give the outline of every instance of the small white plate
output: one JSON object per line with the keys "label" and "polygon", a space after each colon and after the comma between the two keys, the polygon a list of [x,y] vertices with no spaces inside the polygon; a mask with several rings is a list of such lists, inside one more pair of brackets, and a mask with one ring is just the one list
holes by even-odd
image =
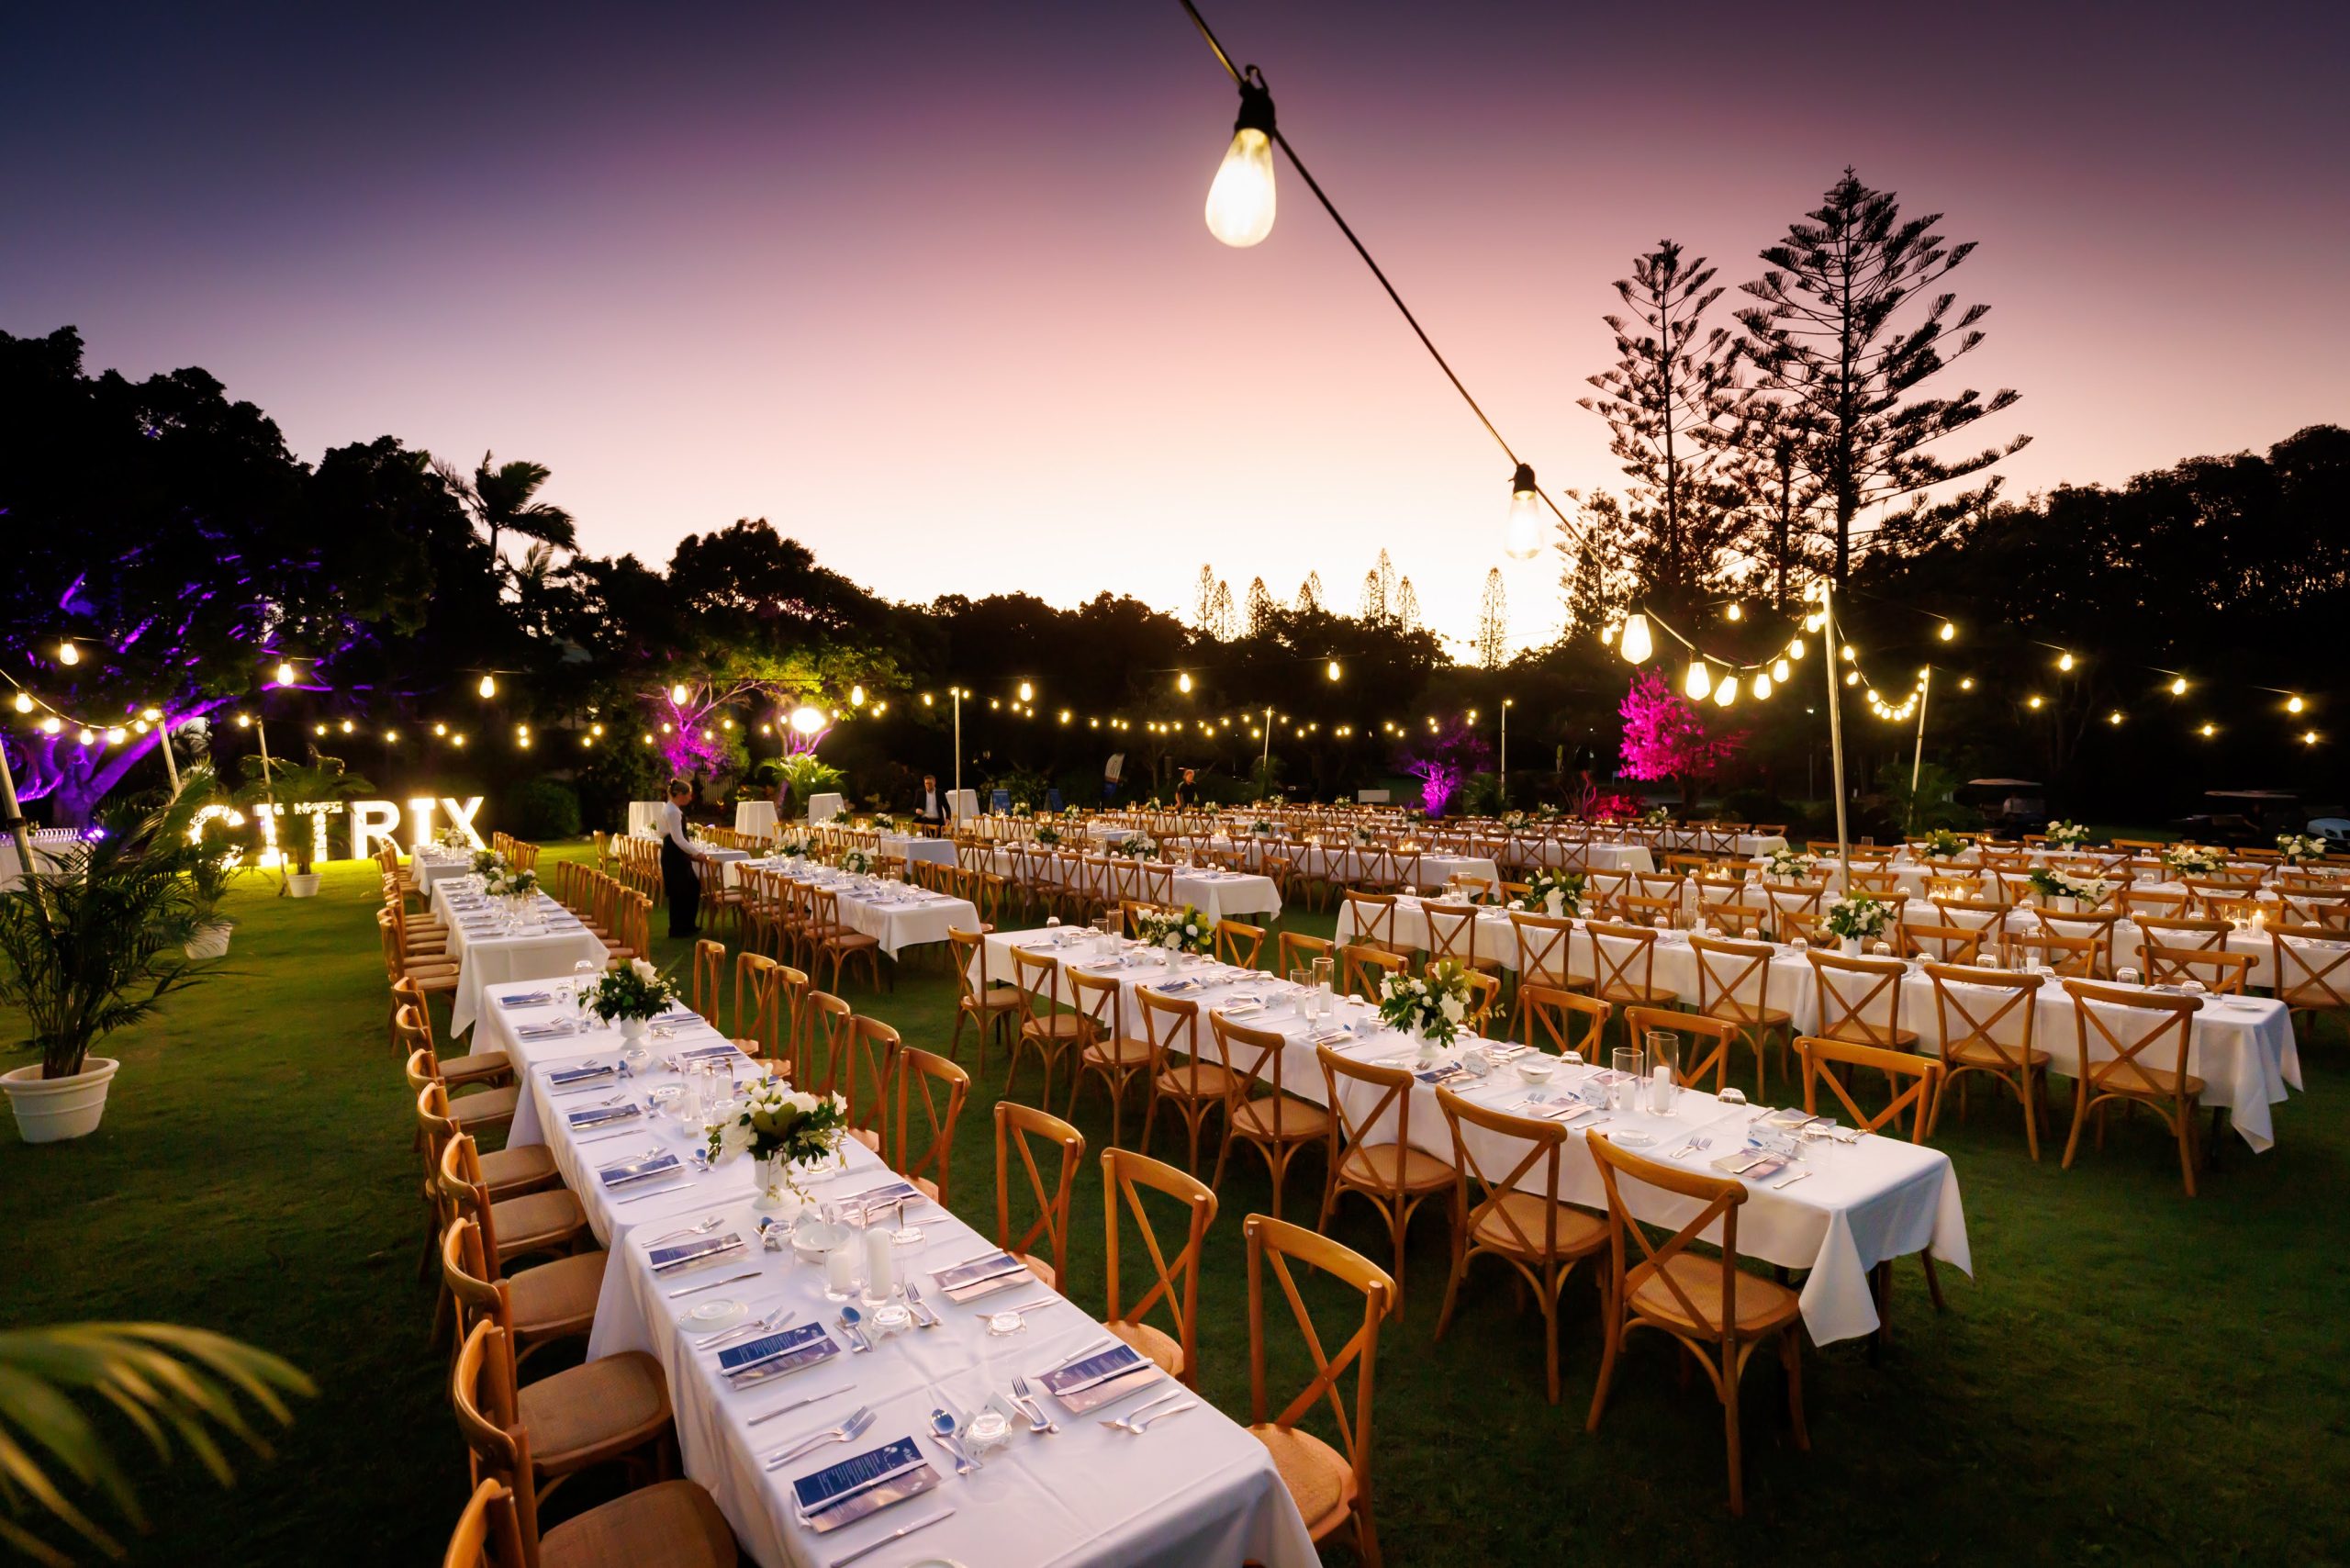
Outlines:
{"label": "small white plate", "polygon": [[1613,1132],[1609,1135],[1612,1140],[1620,1147],[1629,1148],[1641,1148],[1652,1146],[1656,1141],[1654,1136],[1643,1131],[1628,1129],[1621,1132]]}
{"label": "small white plate", "polygon": [[722,1330],[743,1322],[748,1316],[747,1306],[740,1301],[720,1298],[698,1304],[683,1315],[679,1320],[682,1327],[703,1332]]}

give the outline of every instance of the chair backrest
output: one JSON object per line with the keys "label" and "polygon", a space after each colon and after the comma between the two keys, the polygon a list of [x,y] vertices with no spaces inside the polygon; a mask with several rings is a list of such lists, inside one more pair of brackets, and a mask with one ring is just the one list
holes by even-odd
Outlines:
{"label": "chair backrest", "polygon": [[496,1480],[484,1479],[476,1489],[452,1533],[442,1568],[535,1568],[524,1550],[513,1491]]}
{"label": "chair backrest", "polygon": [[[994,1110],[997,1180],[997,1238],[999,1246],[1015,1253],[1031,1252],[1040,1233],[1049,1239],[1052,1250],[1051,1261],[1059,1288],[1068,1294],[1066,1261],[1072,1179],[1086,1145],[1079,1129],[1046,1113],[1014,1102],[999,1100]],[[1028,1193],[1036,1205],[1036,1217],[1015,1238],[1012,1230],[1011,1153],[1016,1150],[1024,1173]],[[1030,1140],[1044,1139],[1058,1147],[1060,1158],[1049,1193]]]}
{"label": "chair backrest", "polygon": [[[803,1081],[799,1086],[815,1092],[828,1094],[835,1092],[849,1063],[855,1019],[854,1010],[845,1000],[828,992],[811,991],[808,999],[808,1025],[800,1046],[799,1068]],[[820,1046],[825,1061],[820,1073],[814,1062]]]}
{"label": "chair backrest", "polygon": [[2043,930],[2057,935],[2086,938],[2091,943],[2095,970],[2093,978],[2107,978],[2112,974],[2115,931],[2121,916],[2111,911],[2086,911],[2062,912],[2041,907],[2033,911]]}
{"label": "chair backrest", "polygon": [[[763,1042],[772,1038],[778,1031],[774,1012],[777,993],[773,977],[778,961],[763,954],[745,949],[736,955],[734,981],[735,1038]],[[697,951],[697,969],[699,973],[700,954]]]}
{"label": "chair backrest", "polygon": [[[1343,1148],[1390,1144],[1409,1148],[1409,1114],[1416,1075],[1409,1068],[1382,1066],[1341,1057],[1327,1047],[1317,1047],[1315,1053],[1323,1073],[1331,1113],[1331,1165],[1336,1169]],[[1356,1093],[1342,1092],[1339,1080],[1360,1086]],[[1383,1192],[1391,1191],[1384,1184],[1366,1182]]]}
{"label": "chair backrest", "polygon": [[1427,935],[1427,948],[1429,963],[1451,958],[1467,968],[1473,968],[1477,958],[1478,913],[1475,904],[1428,900],[1419,906]]}
{"label": "chair backrest", "polygon": [[[897,1150],[894,1164],[899,1173],[907,1179],[926,1178],[936,1187],[941,1206],[947,1204],[955,1130],[971,1089],[968,1072],[948,1058],[919,1047],[899,1046],[895,1051],[896,1123]],[[916,1149],[915,1110],[920,1109],[924,1144]]]}
{"label": "chair backrest", "polygon": [[2228,933],[2232,929],[2227,922],[2220,919],[2147,916],[2136,920],[2143,941],[2159,943],[2166,948],[2219,950],[2225,948]]}
{"label": "chair backrest", "polygon": [[[1106,1295],[1105,1323],[1142,1323],[1154,1306],[1163,1302],[1176,1327],[1175,1338],[1182,1350],[1183,1382],[1195,1383],[1198,1267],[1206,1233],[1218,1210],[1218,1199],[1211,1187],[1183,1170],[1138,1153],[1113,1147],[1102,1151],[1104,1200]],[[1120,1209],[1122,1199],[1140,1234],[1155,1281],[1130,1307],[1124,1306]],[[1171,1260],[1165,1254],[1142,1198],[1146,1189],[1164,1193],[1185,1205],[1187,1223],[1185,1242]]]}
{"label": "chair backrest", "polygon": [[1814,970],[1818,1022],[1817,1034],[1824,1037],[1892,1048],[1898,1043],[1902,978],[1908,973],[1906,965],[1899,959],[1841,956],[1812,950],[1806,955]]}
{"label": "chair backrest", "polygon": [[528,1562],[535,1567],[539,1537],[536,1483],[528,1434],[519,1416],[519,1385],[511,1330],[487,1320],[477,1322],[460,1343],[451,1378],[452,1402],[461,1436],[471,1454],[476,1477],[507,1488],[513,1500],[518,1537]]}
{"label": "chair backrest", "polygon": [[511,1327],[510,1301],[506,1285],[497,1269],[494,1258],[487,1252],[480,1225],[467,1214],[456,1214],[445,1220],[440,1248],[443,1281],[450,1290],[456,1316],[456,1338],[461,1341],[477,1322],[487,1320],[503,1328]]}
{"label": "chair backrest", "polygon": [[2338,884],[2322,890],[2282,886],[2277,889],[2280,924],[2326,927],[2336,932],[2350,931],[2350,893],[2344,892]]}
{"label": "chair backrest", "polygon": [[1395,900],[1392,895],[1363,893],[1348,888],[1343,891],[1344,905],[1340,925],[1352,941],[1393,945],[1395,940],[1394,929]]}
{"label": "chair backrest", "polygon": [[1408,969],[1408,961],[1399,955],[1366,946],[1349,945],[1340,949],[1343,962],[1343,991],[1377,1002],[1382,986],[1388,976],[1404,972]]}
{"label": "chair backrest", "polygon": [[2035,1000],[2042,977],[1927,961],[1920,966],[1934,989],[1941,1054],[1946,1064],[1957,1058],[1961,1046],[1974,1045],[1988,1048],[2003,1070],[2020,1071],[2030,1061],[2036,1020]]}
{"label": "chair backrest", "polygon": [[1772,962],[1777,951],[1770,943],[1736,941],[1692,935],[1687,942],[1695,962],[1697,983],[1696,1012],[1749,1025],[1762,1023],[1768,1014]]}
{"label": "chair backrest", "polygon": [[[1351,1467],[1356,1495],[1355,1507],[1368,1542],[1373,1397],[1379,1331],[1398,1294],[1395,1282],[1383,1270],[1345,1246],[1299,1226],[1261,1215],[1249,1215],[1245,1223],[1248,1254],[1252,1424],[1291,1430],[1308,1410],[1326,1400],[1340,1437],[1342,1452]],[[1269,1417],[1268,1362],[1264,1317],[1264,1276],[1270,1271],[1291,1308],[1314,1363],[1315,1376],[1279,1412]],[[1327,1355],[1291,1269],[1292,1259],[1362,1294],[1363,1310],[1360,1324],[1334,1355]],[[1351,1411],[1341,1385],[1350,1367],[1356,1373]]]}
{"label": "chair backrest", "polygon": [[1276,1099],[1284,1092],[1284,1036],[1278,1032],[1254,1029],[1229,1021],[1222,1013],[1210,1012],[1209,1018],[1214,1048],[1219,1064],[1232,1076],[1232,1098],[1236,1104],[1251,1097],[1258,1083],[1265,1084]]}
{"label": "chair backrest", "polygon": [[2143,923],[2147,915],[2174,918],[2186,916],[2189,896],[2186,889],[2151,885],[2125,885],[2119,893],[2120,908],[2127,915]]}
{"label": "chair backrest", "polygon": [[1599,1042],[1614,1010],[1613,1003],[1553,986],[1521,983],[1517,1002],[1528,1021],[1528,1042],[1560,1055],[1572,1050],[1587,1062],[1597,1062]]}
{"label": "chair backrest", "polygon": [[[2068,978],[2061,982],[2075,1002],[2076,1092],[2098,1098],[2113,1082],[2141,1081],[2148,1066],[2175,1075],[2175,1081],[2184,1081],[2192,1036],[2194,1016],[2202,1005],[2200,997],[2171,995]],[[2113,1054],[2105,1061],[2091,1061],[2092,1041]]]}
{"label": "chair backrest", "polygon": [[2254,959],[2251,955],[2203,947],[2174,947],[2149,938],[2141,946],[2146,969],[2145,979],[2148,984],[2179,983],[2192,979],[2215,994],[2243,994]]}
{"label": "chair backrest", "polygon": [[1652,987],[1654,958],[1658,934],[1653,928],[1595,921],[1586,922],[1583,930],[1593,955],[1594,988],[1602,991],[1619,986],[1643,995]]}
{"label": "chair backrest", "polygon": [[2012,934],[2006,939],[2011,958],[2020,964],[2035,958],[2059,976],[2087,979],[2096,979],[2098,949],[2093,937],[2061,934],[2044,928]]}
{"label": "chair backrest", "polygon": [[1278,948],[1280,971],[1285,976],[1293,969],[1309,968],[1314,958],[1333,957],[1336,945],[1332,941],[1292,931],[1282,931],[1280,935]]}
{"label": "chair backrest", "polygon": [[[1900,1131],[1900,1119],[1905,1111],[1911,1115],[1911,1141],[1922,1143],[1930,1130],[1930,1118],[1936,1093],[1947,1070],[1942,1060],[1903,1050],[1887,1049],[1841,1040],[1805,1036],[1796,1042],[1802,1063],[1805,1111],[1818,1114],[1817,1089],[1824,1081],[1861,1131],[1873,1132],[1889,1124]],[[1881,1109],[1870,1113],[1861,1107],[1833,1068],[1840,1065],[1861,1067],[1886,1073],[1894,1083],[1908,1081]]]}
{"label": "chair backrest", "polygon": [[1703,1079],[1711,1074],[1716,1093],[1724,1086],[1730,1043],[1739,1036],[1739,1025],[1727,1020],[1668,1009],[1634,1005],[1624,1010],[1627,1037],[1644,1046],[1651,1030],[1695,1036],[1694,1042],[1683,1046],[1674,1075],[1676,1082],[1684,1087],[1705,1088]]}
{"label": "chair backrest", "polygon": [[1059,959],[1048,953],[1038,953],[1016,946],[1011,948],[1017,1010],[1023,1033],[1033,1027],[1050,1036],[1063,999]]}
{"label": "chair backrest", "polygon": [[[1565,1126],[1547,1117],[1521,1117],[1479,1104],[1438,1085],[1435,1095],[1452,1139],[1460,1212],[1468,1216],[1461,1234],[1472,1238],[1496,1225],[1517,1250],[1546,1258],[1557,1252],[1561,1153],[1568,1136]],[[1544,1199],[1539,1236],[1527,1229],[1524,1203],[1508,1201],[1520,1192]],[[1464,1134],[1464,1126],[1483,1134],[1474,1144]],[[1479,1144],[1488,1152],[1481,1159]]]}
{"label": "chair backrest", "polygon": [[1899,956],[1946,965],[1972,965],[1979,959],[1986,929],[1927,924],[1913,924],[1906,921],[1896,925]]}
{"label": "chair backrest", "polygon": [[[1729,1342],[1738,1316],[1738,1214],[1748,1194],[1745,1186],[1736,1179],[1716,1178],[1651,1160],[1618,1147],[1603,1134],[1588,1134],[1584,1141],[1598,1169],[1608,1210],[1611,1278],[1607,1300],[1623,1305],[1651,1280],[1661,1282],[1684,1316],[1713,1337]],[[1622,1191],[1626,1182],[1647,1186],[1701,1205],[1691,1218],[1660,1242],[1651,1239],[1648,1226],[1634,1214]],[[1669,1263],[1702,1237],[1718,1246],[1721,1273],[1719,1292],[1711,1312],[1694,1298]],[[1628,1255],[1627,1238],[1638,1245],[1637,1261]],[[1673,1213],[1684,1212],[1688,1204],[1670,1204]]]}
{"label": "chair backrest", "polygon": [[699,939],[693,944],[690,1003],[695,1012],[714,1028],[720,1027],[720,1009],[722,997],[722,980],[726,950],[723,943],[707,939]]}
{"label": "chair backrest", "polygon": [[2274,996],[2292,1011],[2350,1009],[2350,940],[2344,932],[2322,925],[2272,927],[2269,932],[2276,967]]}
{"label": "chair backrest", "polygon": [[1216,923],[1214,935],[1214,956],[1223,962],[1240,968],[1254,969],[1258,967],[1266,934],[1266,928],[1222,918]]}
{"label": "chair backrest", "polygon": [[1575,927],[1572,921],[1513,911],[1508,915],[1516,946],[1516,971],[1520,985],[1536,984],[1565,988],[1570,976],[1570,941]]}
{"label": "chair backrest", "polygon": [[[1136,994],[1144,1036],[1151,1050],[1158,1072],[1168,1075],[1182,1091],[1198,1096],[1210,1091],[1200,1070],[1214,1065],[1212,1049],[1203,1048],[1198,1034],[1199,1004],[1193,1000],[1164,996],[1146,987],[1137,987]],[[1177,1060],[1170,1052],[1181,1052],[1184,1059]]]}
{"label": "chair backrest", "polygon": [[890,1103],[902,1043],[897,1029],[875,1017],[856,1014],[852,1017],[846,1043],[845,1063],[836,1065],[833,1088],[847,1103],[847,1126],[876,1134],[885,1150],[889,1145]]}

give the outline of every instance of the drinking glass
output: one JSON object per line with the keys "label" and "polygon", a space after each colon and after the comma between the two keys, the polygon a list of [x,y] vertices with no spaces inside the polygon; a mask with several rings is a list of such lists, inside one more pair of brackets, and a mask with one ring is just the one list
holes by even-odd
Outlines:
{"label": "drinking glass", "polygon": [[1333,960],[1326,957],[1317,957],[1312,960],[1312,983],[1318,995],[1317,1006],[1320,1015],[1327,1016],[1332,1009],[1334,974]]}
{"label": "drinking glass", "polygon": [[2133,986],[2139,984],[2142,978],[2141,973],[2137,969],[2125,967],[2117,970],[2115,978],[2118,984]]}
{"label": "drinking glass", "polygon": [[1615,1113],[1631,1110],[1638,1103],[1638,1088],[1642,1076],[1643,1053],[1639,1047],[1615,1047],[1610,1060],[1618,1081],[1609,1086],[1609,1109]]}
{"label": "drinking glass", "polygon": [[1646,1036],[1649,1071],[1649,1108],[1653,1114],[1667,1115],[1673,1113],[1681,1055],[1679,1036],[1670,1031],[1651,1030]]}

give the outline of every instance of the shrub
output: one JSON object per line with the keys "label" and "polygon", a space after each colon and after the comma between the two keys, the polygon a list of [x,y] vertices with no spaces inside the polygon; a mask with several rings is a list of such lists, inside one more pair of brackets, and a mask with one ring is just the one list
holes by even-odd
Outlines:
{"label": "shrub", "polygon": [[565,839],[580,836],[583,820],[580,796],[571,786],[547,776],[525,781],[516,789],[505,815],[512,824],[509,830],[520,838],[534,841]]}

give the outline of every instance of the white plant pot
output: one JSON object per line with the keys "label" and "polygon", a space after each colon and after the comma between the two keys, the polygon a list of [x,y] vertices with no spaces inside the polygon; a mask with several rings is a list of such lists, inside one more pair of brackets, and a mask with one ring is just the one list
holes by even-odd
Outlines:
{"label": "white plant pot", "polygon": [[286,879],[286,890],[291,897],[307,899],[317,895],[321,876],[315,872],[304,873],[288,873]]}
{"label": "white plant pot", "polygon": [[191,959],[212,959],[225,957],[228,953],[234,926],[232,922],[223,920],[207,923],[197,927],[196,936],[185,946],[185,956]]}
{"label": "white plant pot", "polygon": [[100,1126],[110,1083],[119,1066],[118,1059],[87,1057],[84,1072],[63,1079],[41,1080],[39,1063],[0,1074],[0,1091],[9,1098],[22,1140],[28,1144],[61,1141],[86,1136]]}
{"label": "white plant pot", "polygon": [[1848,957],[1862,957],[1863,947],[1862,939],[1856,936],[1844,936],[1840,939],[1840,949],[1842,955]]}

